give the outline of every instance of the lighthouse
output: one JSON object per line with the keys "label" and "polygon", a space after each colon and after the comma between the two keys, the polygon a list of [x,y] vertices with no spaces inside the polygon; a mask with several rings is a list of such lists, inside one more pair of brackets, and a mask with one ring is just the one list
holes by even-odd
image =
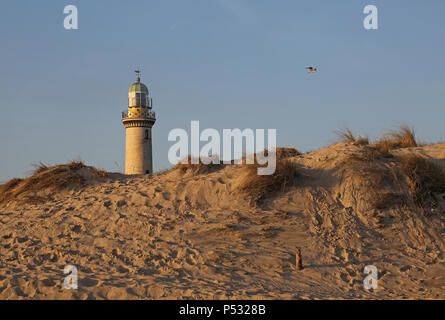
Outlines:
{"label": "lighthouse", "polygon": [[156,120],[155,114],[152,110],[152,103],[147,86],[141,82],[140,75],[140,71],[136,71],[137,77],[136,82],[131,85],[128,91],[128,107],[127,111],[122,112],[122,122],[126,130],[125,166],[125,174],[153,174],[152,146],[152,127]]}

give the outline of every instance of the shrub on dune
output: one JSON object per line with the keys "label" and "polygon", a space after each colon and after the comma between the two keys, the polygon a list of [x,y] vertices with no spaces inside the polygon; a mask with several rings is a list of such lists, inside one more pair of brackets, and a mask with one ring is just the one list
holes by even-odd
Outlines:
{"label": "shrub on dune", "polygon": [[369,137],[355,136],[349,128],[344,128],[346,129],[337,130],[335,134],[339,137],[342,142],[357,145],[368,145],[369,143]]}
{"label": "shrub on dune", "polygon": [[400,161],[400,170],[407,178],[409,190],[412,200],[417,206],[422,207],[436,201],[436,194],[445,193],[445,171],[439,166],[432,161],[423,157],[417,155],[409,154],[402,157]]}
{"label": "shrub on dune", "polygon": [[203,163],[201,158],[198,159],[194,158],[196,159],[198,163],[194,164],[192,162],[192,157],[190,154],[187,158],[187,163],[180,163],[176,164],[173,168],[174,171],[178,171],[182,174],[190,174],[193,176],[202,174],[206,174],[222,168],[225,165],[221,164],[213,164],[215,163],[205,164]]}
{"label": "shrub on dune", "polygon": [[399,127],[398,130],[390,132],[386,134],[379,140],[371,146],[375,149],[383,153],[388,153],[392,150],[402,148],[418,147],[418,144],[416,140],[415,133],[414,129],[406,125]]}
{"label": "shrub on dune", "polygon": [[240,181],[236,190],[241,192],[249,196],[253,202],[257,202],[276,192],[284,192],[287,188],[292,186],[295,184],[295,180],[299,175],[297,164],[288,159],[284,158],[278,159],[277,156],[276,171],[271,175],[258,175],[257,170],[260,165],[258,164],[246,165],[244,170],[246,170]]}
{"label": "shrub on dune", "polygon": [[[46,198],[39,196],[38,193],[45,190],[59,191],[65,189],[82,187],[86,182],[86,178],[79,171],[84,168],[90,168],[80,161],[74,161],[63,165],[47,166],[42,163],[38,164],[30,177],[23,179],[14,179],[0,186],[0,205],[9,203],[11,201],[16,201],[35,204],[45,202]],[[108,174],[104,171],[92,168],[91,177],[104,177]]]}

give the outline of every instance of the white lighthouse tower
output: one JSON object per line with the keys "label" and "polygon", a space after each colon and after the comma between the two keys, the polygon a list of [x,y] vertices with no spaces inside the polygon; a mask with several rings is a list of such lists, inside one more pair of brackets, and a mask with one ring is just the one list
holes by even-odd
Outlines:
{"label": "white lighthouse tower", "polygon": [[128,93],[128,110],[122,113],[122,122],[126,129],[126,144],[125,167],[125,174],[153,174],[152,146],[152,127],[156,120],[155,113],[151,111],[152,107],[152,103],[147,86],[140,82],[140,71],[136,71],[137,75],[137,81],[130,86]]}

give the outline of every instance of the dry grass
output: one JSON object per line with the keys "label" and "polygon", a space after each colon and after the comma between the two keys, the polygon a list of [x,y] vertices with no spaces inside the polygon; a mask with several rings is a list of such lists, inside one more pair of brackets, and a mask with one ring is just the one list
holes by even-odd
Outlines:
{"label": "dry grass", "polygon": [[196,165],[191,163],[192,159],[192,157],[190,154],[187,159],[187,163],[179,163],[174,166],[172,170],[176,170],[182,174],[190,174],[193,176],[202,174],[206,174],[220,169],[224,167],[224,165],[222,164],[214,164],[212,163],[208,164],[204,164],[200,158],[198,162]]}
{"label": "dry grass", "polygon": [[74,170],[78,170],[86,167],[86,165],[81,161],[76,161],[74,160],[69,163],[66,165],[70,168],[68,169]]}
{"label": "dry grass", "polygon": [[[279,160],[287,158],[294,157],[301,155],[302,153],[297,150],[298,149],[292,148],[290,148],[280,147],[275,149],[277,159]],[[267,149],[265,154],[267,155]]]}
{"label": "dry grass", "polygon": [[407,178],[410,196],[416,206],[423,207],[429,205],[434,205],[437,200],[435,194],[445,193],[445,171],[439,166],[432,161],[420,156],[410,154],[410,155],[401,156],[399,169]]}
{"label": "dry grass", "polygon": [[98,168],[93,168],[92,175],[95,177],[101,178],[106,177],[108,176],[108,172],[104,170],[96,169]]}
{"label": "dry grass", "polygon": [[377,140],[371,145],[368,137],[356,136],[351,130],[347,128],[339,130],[335,132],[342,142],[352,144],[358,146],[368,146],[376,151],[375,155],[381,157],[392,157],[391,150],[402,148],[417,147],[418,145],[416,138],[414,129],[406,125],[401,125],[397,130],[393,131],[383,134],[381,138]]}
{"label": "dry grass", "polygon": [[[216,171],[225,167],[225,165],[222,160],[217,164],[209,163],[211,164],[204,164],[200,157],[199,162],[200,163],[194,164],[191,163],[192,157],[189,155],[185,164],[179,163],[172,168],[172,170],[177,170],[182,174],[186,174],[196,175],[205,174]],[[294,148],[289,148],[281,147],[275,149],[277,162],[278,160],[297,156],[302,154],[298,150]],[[241,160],[239,164],[246,165],[246,155]],[[254,153],[253,159],[256,164],[257,159],[257,155]],[[268,157],[268,150],[264,150],[264,155]],[[235,164],[235,160],[231,160],[231,164]],[[249,166],[253,164],[247,164]]]}
{"label": "dry grass", "polygon": [[388,159],[388,155],[369,146],[365,146],[360,152],[355,153],[346,158],[341,164],[341,167],[350,178],[357,183],[361,184],[361,189],[367,190],[363,196],[366,200],[369,209],[376,209],[381,210],[401,204],[403,196],[398,191],[399,189],[395,183],[397,179],[396,174],[391,168],[391,164],[396,161],[393,159]]}
{"label": "dry grass", "polygon": [[[298,175],[296,164],[286,159],[297,156],[302,154],[294,148],[275,148],[277,165],[275,173],[271,175],[265,175],[261,176],[257,174],[257,169],[261,166],[256,161],[256,154],[254,154],[254,164],[246,164],[246,157],[242,157],[240,165],[244,166],[246,173],[239,185],[238,189],[244,193],[249,195],[255,202],[266,197],[269,194],[278,191],[282,191],[294,184],[294,180]],[[189,154],[187,164],[178,164],[171,170],[177,170],[182,174],[186,174],[197,175],[210,173],[225,167],[224,163],[216,164],[204,164],[200,159],[198,164],[191,164],[192,157]],[[265,156],[268,156],[268,151],[264,150]],[[232,159],[231,164],[236,163]]]}
{"label": "dry grass", "polygon": [[415,206],[422,208],[429,206],[434,206],[437,201],[436,194],[440,194],[445,193],[445,171],[439,166],[432,161],[423,157],[417,155],[411,154],[389,159],[385,155],[384,151],[368,147],[363,149],[361,153],[354,154],[349,157],[342,163],[342,167],[348,172],[350,177],[358,177],[367,190],[366,195],[367,200],[371,208],[381,210],[408,204],[410,199]]}
{"label": "dry grass", "polygon": [[[38,164],[30,177],[23,179],[14,179],[0,186],[0,205],[4,205],[12,201],[16,201],[31,204],[36,204],[45,202],[46,198],[37,194],[45,190],[52,190],[57,191],[70,188],[75,188],[83,186],[86,182],[85,177],[79,173],[80,169],[86,168],[85,164],[80,161],[73,161],[67,164],[51,166],[49,167],[42,163]],[[93,177],[105,177],[107,172],[93,168],[91,172]]]}
{"label": "dry grass", "polygon": [[336,135],[340,138],[342,142],[349,143],[354,143],[356,139],[355,136],[349,128],[343,128],[345,129],[340,129],[336,131],[335,130]]}
{"label": "dry grass", "polygon": [[38,174],[47,170],[48,168],[44,163],[40,162],[39,164],[35,164],[33,165],[35,168],[33,172],[34,175]]}
{"label": "dry grass", "polygon": [[[279,148],[275,148],[274,152],[276,153],[276,161],[284,159],[298,156],[302,154],[301,152],[294,148],[278,147]],[[240,164],[245,165],[245,164],[250,165],[252,164],[246,164],[247,156],[244,156],[241,160]],[[259,153],[255,153],[254,155],[253,153],[253,162],[257,164],[257,154]],[[263,151],[264,156],[266,157],[269,155],[269,151],[265,148]],[[232,161],[232,165],[234,163],[233,159]]]}
{"label": "dry grass", "polygon": [[417,147],[418,145],[416,140],[415,133],[414,129],[406,125],[402,125],[398,130],[394,131],[384,134],[382,138],[372,145],[371,146],[382,153],[390,153],[391,150],[396,149],[402,148]]}
{"label": "dry grass", "polygon": [[390,140],[395,148],[400,148],[417,147],[418,143],[417,145],[414,129],[406,125],[400,127],[398,131],[396,131],[389,133]]}
{"label": "dry grass", "polygon": [[4,198],[21,182],[24,180],[19,178],[15,178],[11,180],[2,185],[0,185],[0,203],[2,203]]}
{"label": "dry grass", "polygon": [[342,142],[348,143],[356,145],[368,145],[369,143],[369,138],[367,137],[358,136],[356,137],[349,128],[346,128],[338,130],[335,132]]}
{"label": "dry grass", "polygon": [[246,172],[239,184],[237,190],[249,196],[254,203],[259,201],[276,192],[284,192],[287,188],[292,186],[295,184],[295,180],[299,175],[296,163],[293,162],[285,158],[278,159],[277,157],[276,169],[274,174],[270,175],[258,175],[257,169],[261,166],[257,164],[247,165],[245,167]]}

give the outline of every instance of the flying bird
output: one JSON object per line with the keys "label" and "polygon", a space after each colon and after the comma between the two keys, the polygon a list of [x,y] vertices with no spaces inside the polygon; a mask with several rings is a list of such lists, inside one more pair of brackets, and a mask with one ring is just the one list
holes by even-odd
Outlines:
{"label": "flying bird", "polygon": [[308,69],[308,73],[310,73],[311,74],[316,72],[318,70],[316,68],[310,67],[305,68]]}

